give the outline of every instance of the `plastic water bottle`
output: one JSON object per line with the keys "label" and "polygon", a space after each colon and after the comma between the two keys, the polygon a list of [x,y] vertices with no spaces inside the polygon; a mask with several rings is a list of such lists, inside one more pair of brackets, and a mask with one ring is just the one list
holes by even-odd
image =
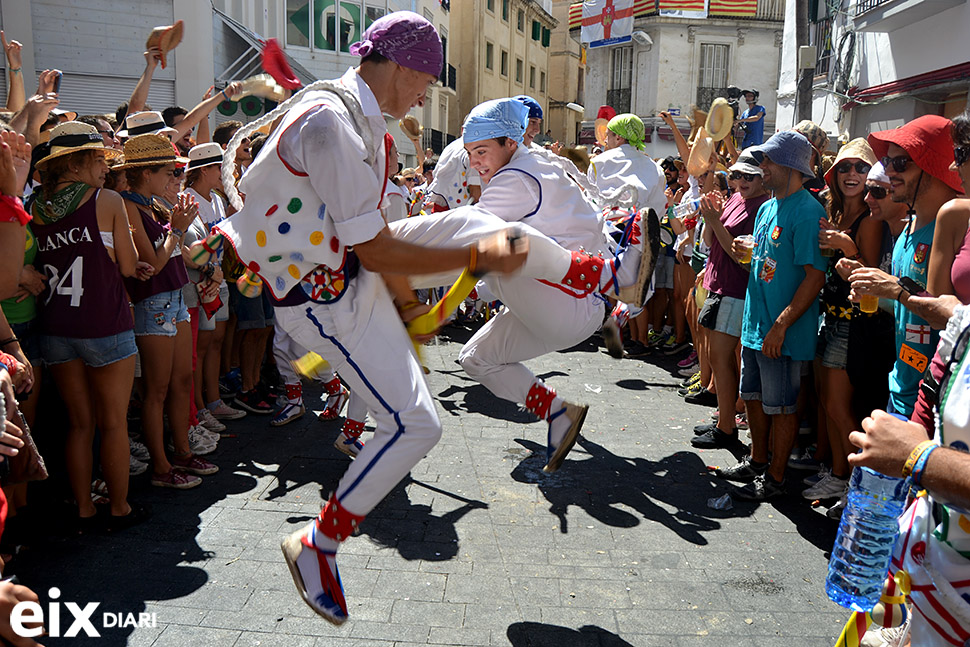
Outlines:
{"label": "plastic water bottle", "polygon": [[903,511],[909,488],[908,480],[886,476],[865,467],[856,467],[852,473],[846,504],[832,551],[825,588],[830,599],[841,606],[858,612],[870,611],[879,600],[899,531],[897,519]]}
{"label": "plastic water bottle", "polygon": [[691,199],[674,206],[673,211],[674,217],[681,219],[691,216],[700,206],[700,199]]}

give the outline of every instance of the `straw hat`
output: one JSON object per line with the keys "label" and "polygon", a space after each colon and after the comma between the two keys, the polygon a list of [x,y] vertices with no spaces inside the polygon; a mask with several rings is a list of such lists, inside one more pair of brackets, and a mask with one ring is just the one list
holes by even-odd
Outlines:
{"label": "straw hat", "polygon": [[173,163],[188,163],[188,159],[177,155],[172,143],[166,136],[157,134],[145,134],[132,137],[124,144],[124,155],[127,162],[121,167],[125,169],[150,166],[158,166]]}
{"label": "straw hat", "polygon": [[729,135],[733,126],[733,111],[730,105],[724,97],[719,97],[714,99],[707,116],[705,127],[713,141],[717,142],[722,140]]}
{"label": "straw hat", "polygon": [[697,136],[699,130],[705,125],[707,117],[707,112],[700,110],[694,106],[692,109],[692,115],[687,115],[685,116],[691,127],[691,129],[687,139],[688,144],[692,144]]}
{"label": "straw hat", "polygon": [[420,137],[423,129],[417,118],[409,114],[404,116],[399,122],[399,126],[408,138],[413,140]]}
{"label": "straw hat", "polygon": [[205,143],[192,147],[188,153],[188,165],[187,170],[191,170],[208,166],[222,164],[224,151],[218,143]]}
{"label": "straw hat", "polygon": [[686,166],[690,175],[697,177],[701,175],[710,168],[710,161],[714,148],[713,140],[708,136],[705,128],[700,126],[693,144],[690,153]]}
{"label": "straw hat", "polygon": [[590,164],[590,157],[586,147],[581,145],[572,148],[564,147],[560,150],[560,155],[570,160],[581,172],[586,172]]}
{"label": "straw hat", "polygon": [[125,128],[117,133],[118,137],[122,138],[131,137],[144,134],[154,134],[171,135],[177,132],[174,128],[169,127],[166,125],[160,112],[154,111],[144,111],[128,115],[125,120]]}
{"label": "straw hat", "polygon": [[172,25],[155,27],[150,34],[146,43],[146,49],[157,47],[161,49],[160,61],[162,69],[165,69],[167,64],[166,55],[169,51],[173,50],[181,41],[183,36],[183,20],[178,20]]}
{"label": "straw hat", "polygon": [[70,121],[55,126],[50,132],[49,148],[50,152],[44,157],[36,162],[36,167],[42,171],[47,162],[55,158],[86,150],[99,150],[104,151],[106,160],[113,159],[121,153],[114,149],[106,148],[101,135],[95,127],[81,122]]}

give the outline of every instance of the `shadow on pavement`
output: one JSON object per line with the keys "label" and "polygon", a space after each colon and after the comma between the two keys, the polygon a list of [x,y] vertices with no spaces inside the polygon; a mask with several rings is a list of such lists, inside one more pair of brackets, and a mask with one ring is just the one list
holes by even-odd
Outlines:
{"label": "shadow on pavement", "polygon": [[632,644],[622,639],[617,635],[600,627],[587,625],[575,630],[565,627],[548,624],[532,622],[519,622],[508,626],[507,637],[513,647],[633,647]]}
{"label": "shadow on pavement", "polygon": [[[636,526],[644,519],[662,524],[690,543],[704,546],[709,542],[702,534],[720,529],[719,517],[738,516],[737,511],[718,511],[707,507],[707,499],[715,493],[713,477],[709,475],[699,456],[690,452],[679,452],[655,462],[643,458],[618,456],[586,438],[581,437],[576,444],[588,453],[589,457],[581,461],[582,454],[574,449],[558,472],[548,476],[541,471],[545,461],[545,446],[521,438],[515,441],[533,453],[518,464],[511,474],[516,481],[535,484],[550,503],[550,511],[559,519],[561,532],[568,533],[568,511],[570,506],[577,506],[606,525],[625,528]],[[676,509],[672,514],[658,502]]]}
{"label": "shadow on pavement", "polygon": [[[370,513],[360,527],[360,532],[382,546],[395,548],[404,560],[448,561],[459,554],[459,539],[455,524],[467,513],[476,509],[487,509],[488,505],[481,501],[466,498],[431,485],[415,480],[408,476]],[[432,514],[430,505],[412,503],[408,494],[408,488],[418,487],[463,503],[460,507],[439,516]]]}

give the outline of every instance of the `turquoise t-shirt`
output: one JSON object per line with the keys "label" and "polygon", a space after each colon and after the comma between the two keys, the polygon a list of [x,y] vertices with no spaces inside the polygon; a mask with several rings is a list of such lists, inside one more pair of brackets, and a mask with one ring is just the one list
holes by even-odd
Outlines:
{"label": "turquoise t-shirt", "polygon": [[[928,364],[934,355],[939,341],[939,331],[932,329],[928,322],[897,302],[894,306],[896,323],[896,360],[889,378],[890,399],[896,412],[909,417],[912,413],[918,395],[919,383]],[[909,227],[899,236],[893,249],[892,268],[894,277],[910,277],[925,288],[928,281],[928,265],[935,228],[935,220],[909,234]]]}
{"label": "turquoise t-shirt", "polygon": [[[807,190],[803,189],[781,200],[772,199],[764,203],[759,209],[754,228],[756,245],[749,276],[742,331],[742,346],[761,351],[763,340],[783,310],[788,307],[806,275],[804,265],[811,265],[824,273],[827,261],[821,255],[818,242],[819,219],[826,216],[824,208]],[[810,360],[814,358],[817,338],[819,306],[816,298],[803,315],[788,328],[782,348],[782,354],[796,360]]]}

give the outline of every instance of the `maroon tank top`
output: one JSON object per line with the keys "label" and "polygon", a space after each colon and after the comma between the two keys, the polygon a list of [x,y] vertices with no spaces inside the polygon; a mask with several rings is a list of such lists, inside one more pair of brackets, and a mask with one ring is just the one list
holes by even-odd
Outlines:
{"label": "maroon tank top", "polygon": [[[175,251],[164,267],[147,281],[142,281],[135,279],[127,279],[127,284],[132,298],[132,302],[137,303],[147,298],[160,293],[181,289],[188,281],[180,246],[176,246]],[[154,219],[150,212],[136,204],[145,231],[153,246],[156,250],[164,244],[168,229]]]}
{"label": "maroon tank top", "polygon": [[95,191],[92,197],[73,213],[50,225],[42,225],[35,220],[32,226],[38,249],[34,265],[48,277],[47,287],[38,299],[40,331],[45,334],[77,338],[96,338],[109,336],[133,329],[133,321],[120,271],[103,244],[98,225],[96,205],[99,192]]}

